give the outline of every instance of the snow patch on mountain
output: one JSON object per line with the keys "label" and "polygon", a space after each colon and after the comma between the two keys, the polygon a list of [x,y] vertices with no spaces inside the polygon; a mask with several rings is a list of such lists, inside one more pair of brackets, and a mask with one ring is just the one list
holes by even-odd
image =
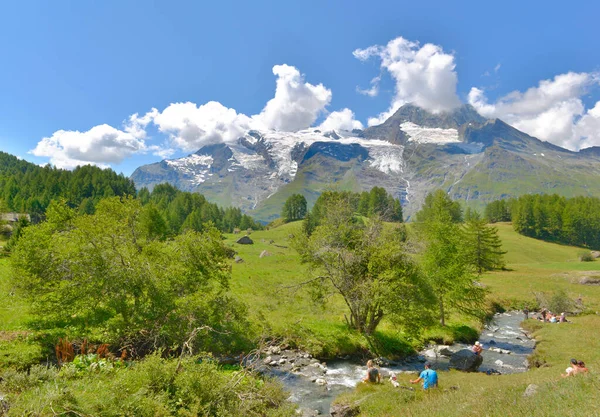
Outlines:
{"label": "snow patch on mountain", "polygon": [[198,185],[206,181],[207,177],[212,176],[210,169],[214,161],[212,157],[213,156],[192,154],[186,157],[172,160],[166,160],[165,162],[170,166],[187,176],[189,176],[192,183]]}
{"label": "snow patch on mountain", "polygon": [[419,143],[426,143],[443,144],[460,142],[459,135],[457,129],[428,128],[417,125],[411,122],[405,122],[400,125],[401,130],[405,132],[408,136],[408,141],[411,141]]}

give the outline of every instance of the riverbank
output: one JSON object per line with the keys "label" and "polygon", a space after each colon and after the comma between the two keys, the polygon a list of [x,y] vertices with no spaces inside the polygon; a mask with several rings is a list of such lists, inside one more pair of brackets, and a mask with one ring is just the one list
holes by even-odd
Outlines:
{"label": "riverbank", "polygon": [[[365,364],[350,360],[339,360],[323,362],[313,358],[308,354],[296,351],[270,348],[260,365],[261,371],[280,380],[290,393],[290,400],[298,404],[305,415],[320,415],[329,414],[331,404],[338,396],[352,392],[365,376]],[[527,370],[527,358],[533,351],[535,343],[519,325],[525,319],[522,313],[513,311],[496,314],[492,322],[485,327],[480,339],[484,346],[483,363],[479,368],[479,372],[496,375],[523,372]],[[390,384],[388,379],[392,372],[397,375],[402,386],[397,389],[414,390],[414,386],[407,384],[408,373],[414,379],[417,373],[422,370],[424,361],[430,361],[433,368],[440,372],[441,378],[449,371],[449,361],[451,354],[470,346],[463,344],[457,344],[450,346],[429,346],[418,354],[398,361],[391,361],[380,358],[380,370],[384,384]]]}

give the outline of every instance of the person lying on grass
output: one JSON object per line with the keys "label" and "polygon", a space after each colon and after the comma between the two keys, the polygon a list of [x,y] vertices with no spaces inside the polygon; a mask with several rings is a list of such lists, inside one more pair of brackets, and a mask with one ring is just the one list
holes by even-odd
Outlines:
{"label": "person lying on grass", "polygon": [[368,360],[367,365],[367,374],[366,376],[363,380],[363,382],[378,383],[381,381],[381,376],[378,369],[374,366],[374,364],[372,360]]}
{"label": "person lying on grass", "polygon": [[578,361],[575,359],[571,359],[570,364],[570,365],[566,370],[566,374],[561,374],[561,377],[566,377],[573,376],[580,373],[587,373],[588,371],[583,361]]}
{"label": "person lying on grass", "polygon": [[438,379],[437,372],[431,369],[431,363],[426,361],[425,365],[425,370],[421,372],[420,377],[414,380],[410,380],[410,383],[415,384],[423,381],[423,388],[426,390],[430,388],[436,388],[438,385]]}

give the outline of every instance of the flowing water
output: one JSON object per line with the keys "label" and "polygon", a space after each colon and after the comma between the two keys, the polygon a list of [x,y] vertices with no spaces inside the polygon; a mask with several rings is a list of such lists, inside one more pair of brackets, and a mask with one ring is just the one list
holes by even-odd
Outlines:
{"label": "flowing water", "polygon": [[[273,369],[270,373],[280,379],[291,394],[290,400],[297,403],[301,409],[328,415],[331,403],[335,397],[354,388],[366,375],[366,365],[341,360],[327,363],[327,369],[322,379],[326,381],[326,385],[320,385],[314,382],[315,377]],[[508,312],[495,315],[493,322],[484,328],[479,340],[484,345],[483,362],[479,369],[481,372],[506,374],[527,371],[526,357],[533,352],[535,341],[527,337],[525,333],[519,328],[524,316],[521,312]],[[408,383],[409,376],[399,375],[408,372],[420,372],[423,368],[424,357],[420,356],[417,360],[394,366],[381,367],[382,376],[389,375],[389,371],[398,374],[398,382],[404,385]],[[433,369],[440,371],[448,370],[449,357],[438,356],[437,358],[427,358],[432,364]],[[454,351],[471,346],[461,344],[456,344],[450,347]],[[439,375],[441,385],[443,386],[444,376],[442,371]],[[491,350],[489,348],[512,352],[509,354]],[[417,377],[413,374],[410,378]]]}

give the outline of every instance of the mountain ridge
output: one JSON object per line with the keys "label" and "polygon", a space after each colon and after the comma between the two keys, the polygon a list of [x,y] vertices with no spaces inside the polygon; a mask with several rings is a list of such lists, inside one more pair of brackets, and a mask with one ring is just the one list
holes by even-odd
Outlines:
{"label": "mountain ridge", "polygon": [[390,193],[401,200],[404,211],[409,217],[418,210],[426,194],[436,188],[443,188],[455,199],[464,200],[467,205],[480,208],[486,203],[498,198],[515,197],[525,193],[558,192],[567,195],[600,195],[600,187],[594,177],[600,173],[600,150],[592,149],[579,153],[570,151],[528,135],[499,119],[484,119],[471,105],[464,105],[453,112],[434,114],[409,104],[400,108],[383,124],[352,132],[322,131],[315,128],[295,132],[249,131],[233,142],[207,145],[187,157],[142,166],[135,170],[131,177],[138,187],[150,187],[166,181],[186,191],[199,192],[218,204],[239,206],[244,211],[263,221],[270,221],[277,217],[286,197],[294,193],[303,193],[311,205],[321,192],[332,187],[356,191],[368,190],[374,186],[383,186]]}

